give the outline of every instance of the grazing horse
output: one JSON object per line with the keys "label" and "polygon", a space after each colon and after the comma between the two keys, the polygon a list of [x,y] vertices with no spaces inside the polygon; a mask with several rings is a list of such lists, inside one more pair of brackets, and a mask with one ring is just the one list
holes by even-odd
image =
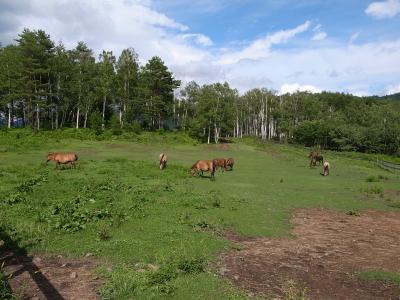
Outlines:
{"label": "grazing horse", "polygon": [[226,171],[226,159],[222,158],[216,158],[212,160],[215,161],[216,164],[215,169],[219,168],[223,170],[222,171],[223,173],[225,169]]}
{"label": "grazing horse", "polygon": [[70,164],[71,168],[73,165],[73,167],[77,166],[75,164],[78,159],[78,157],[75,153],[71,152],[64,153],[60,152],[54,152],[56,153],[51,152],[47,155],[47,159],[46,163],[47,163],[51,160],[55,161],[56,163],[56,168],[61,164]]}
{"label": "grazing horse", "polygon": [[330,163],[326,161],[323,164],[323,174],[320,175],[327,176],[329,175],[330,167]]}
{"label": "grazing horse", "polygon": [[308,157],[310,160],[310,167],[313,166],[317,165],[316,164],[316,157],[319,157],[320,156],[319,152],[314,151],[310,152],[310,153]]}
{"label": "grazing horse", "polygon": [[159,162],[160,170],[164,170],[162,169],[166,168],[167,164],[167,158],[166,154],[162,153],[159,156]]}
{"label": "grazing horse", "polygon": [[216,166],[216,161],[212,160],[197,160],[195,164],[194,163],[190,169],[190,173],[192,176],[197,173],[200,172],[203,177],[203,172],[210,172],[211,174],[211,179],[215,179],[214,175]]}
{"label": "grazing horse", "polygon": [[226,169],[229,167],[232,172],[234,164],[235,163],[233,158],[228,158],[226,162]]}
{"label": "grazing horse", "polygon": [[324,161],[323,156],[321,155],[319,155],[315,157],[315,164],[314,164],[315,166],[318,161],[318,165],[321,165],[321,162],[323,165]]}

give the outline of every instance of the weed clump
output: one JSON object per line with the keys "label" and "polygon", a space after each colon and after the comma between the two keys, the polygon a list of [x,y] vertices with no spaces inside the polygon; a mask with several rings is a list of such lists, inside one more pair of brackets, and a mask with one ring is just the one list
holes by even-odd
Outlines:
{"label": "weed clump", "polygon": [[306,296],[307,288],[293,280],[288,280],[284,285],[283,287],[284,297],[285,300],[307,300]]}
{"label": "weed clump", "polygon": [[33,192],[33,188],[37,185],[39,185],[43,182],[47,181],[47,174],[41,174],[39,175],[24,181],[15,188],[15,191],[11,192],[2,202],[6,204],[11,205],[26,201],[26,199],[27,195],[32,193]]}
{"label": "weed clump", "polygon": [[345,214],[352,216],[360,216],[360,213],[356,210],[350,210]]}
{"label": "weed clump", "polygon": [[382,186],[377,185],[373,185],[363,189],[362,191],[367,194],[375,195],[379,195],[383,197],[383,190]]}
{"label": "weed clump", "polygon": [[389,179],[387,176],[383,175],[379,174],[381,175],[375,176],[371,175],[366,178],[366,182],[376,182],[385,181]]}
{"label": "weed clump", "polygon": [[196,258],[192,259],[186,259],[179,262],[178,266],[179,270],[180,270],[188,274],[194,274],[204,272],[205,268],[205,259],[203,258]]}

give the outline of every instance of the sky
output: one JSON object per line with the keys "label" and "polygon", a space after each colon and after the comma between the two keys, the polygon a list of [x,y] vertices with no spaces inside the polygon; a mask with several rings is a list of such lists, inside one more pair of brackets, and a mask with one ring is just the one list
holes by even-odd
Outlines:
{"label": "sky", "polygon": [[175,78],[182,80],[183,84],[193,80],[200,84],[226,81],[241,93],[253,88],[266,88],[281,93],[307,90],[311,92],[330,91],[350,93],[361,96],[400,93],[400,0],[367,1],[355,0],[131,0],[0,0],[0,42],[2,47],[13,42],[24,28],[45,30],[55,42],[61,41],[69,48],[74,48],[78,41],[85,41],[97,55],[103,50],[112,50],[117,57],[124,48],[134,47],[142,64],[155,55],[160,56],[174,74]]}

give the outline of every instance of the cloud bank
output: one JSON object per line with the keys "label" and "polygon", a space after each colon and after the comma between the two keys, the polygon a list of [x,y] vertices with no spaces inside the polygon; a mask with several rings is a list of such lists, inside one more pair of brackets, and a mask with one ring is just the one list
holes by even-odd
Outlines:
{"label": "cloud bank", "polygon": [[400,13],[400,0],[386,0],[388,1],[383,1],[373,2],[369,4],[365,11],[366,14],[372,17],[379,19],[387,18],[391,18],[395,16]]}
{"label": "cloud bank", "polygon": [[[309,20],[304,20],[296,25],[270,32],[249,41],[232,41],[228,46],[219,44],[210,37],[201,32],[194,31],[188,26],[158,11],[152,0],[105,0],[101,1],[91,0],[84,1],[74,0],[65,1],[25,0],[20,1],[4,0],[0,2],[0,41],[4,45],[11,43],[24,28],[43,29],[56,41],[61,41],[69,48],[75,47],[78,41],[83,40],[98,54],[104,49],[113,51],[117,56],[124,48],[133,47],[138,53],[142,64],[155,55],[160,56],[174,73],[177,78],[186,82],[194,80],[201,84],[223,81],[227,81],[241,92],[256,87],[264,87],[276,90],[282,93],[298,90],[307,90],[314,92],[325,90],[365,94],[394,92],[398,86],[400,64],[400,39],[357,44],[359,31],[347,37],[347,41],[331,43],[327,32],[322,30],[322,25]],[[396,9],[399,0],[390,0],[382,2],[375,2],[368,6],[366,13],[372,16],[391,16]],[[387,11],[387,4],[391,7],[389,15]]]}

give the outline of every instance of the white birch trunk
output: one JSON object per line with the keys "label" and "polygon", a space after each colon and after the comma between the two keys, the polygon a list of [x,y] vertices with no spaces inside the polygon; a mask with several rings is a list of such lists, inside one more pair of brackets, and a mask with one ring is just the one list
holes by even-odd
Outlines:
{"label": "white birch trunk", "polygon": [[87,126],[88,112],[88,107],[86,107],[85,113],[84,124],[84,128],[88,127]]}
{"label": "white birch trunk", "polygon": [[76,129],[80,128],[79,127],[79,121],[80,113],[80,109],[79,106],[77,110],[76,121]]}
{"label": "white birch trunk", "polygon": [[40,105],[36,104],[36,109],[37,115],[36,113],[37,121],[37,129],[39,132],[40,128],[40,124],[39,111],[39,106]]}
{"label": "white birch trunk", "polygon": [[8,104],[8,128],[11,128],[11,106],[12,105]]}

